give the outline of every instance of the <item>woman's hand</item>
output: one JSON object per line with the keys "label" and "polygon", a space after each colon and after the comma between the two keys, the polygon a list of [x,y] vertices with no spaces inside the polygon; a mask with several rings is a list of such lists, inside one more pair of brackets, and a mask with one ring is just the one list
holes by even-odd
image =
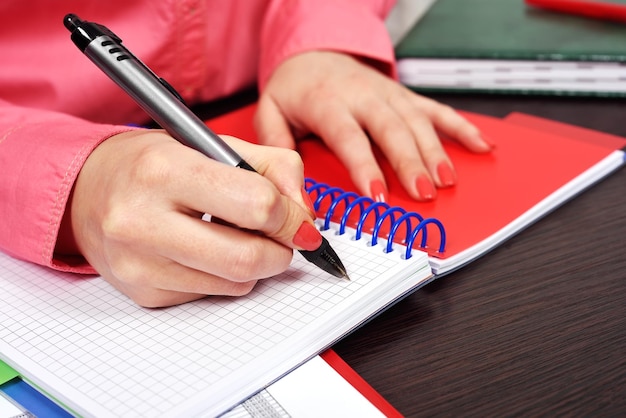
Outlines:
{"label": "woman's hand", "polygon": [[416,94],[369,66],[348,55],[333,52],[316,51],[299,54],[285,61],[275,70],[261,95],[256,120],[256,126],[261,144],[295,148],[294,136],[311,133],[319,136],[347,167],[353,181],[361,193],[383,201],[387,193],[384,177],[372,151],[370,139],[383,151],[406,190],[414,199],[429,200],[436,198],[436,188],[452,186],[456,181],[456,173],[437,136],[438,131],[457,141],[474,152],[488,152],[493,147],[481,137],[478,129],[449,107]]}
{"label": "woman's hand", "polygon": [[[232,138],[223,138],[257,170],[259,174],[219,163],[177,142],[162,131],[133,131],[117,135],[103,142],[88,158],[78,177],[64,227],[71,227],[74,242],[59,242],[65,253],[73,245],[105,279],[140,305],[151,307],[179,304],[209,295],[242,295],[249,292],[258,280],[280,273],[288,267],[292,258],[292,248],[311,250],[319,248],[321,236],[313,225],[312,205],[303,191],[303,170],[301,158],[294,151],[254,145]],[[220,222],[208,222],[201,219],[204,213],[219,218]]]}

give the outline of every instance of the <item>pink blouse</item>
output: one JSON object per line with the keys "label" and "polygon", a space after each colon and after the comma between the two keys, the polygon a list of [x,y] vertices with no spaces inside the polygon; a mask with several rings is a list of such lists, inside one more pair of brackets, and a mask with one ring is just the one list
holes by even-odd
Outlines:
{"label": "pink blouse", "polygon": [[87,156],[100,142],[113,135],[129,129],[125,124],[146,122],[146,114],[86,58],[72,43],[62,22],[65,14],[74,13],[83,19],[106,25],[122,38],[125,45],[158,74],[170,82],[189,103],[213,100],[258,84],[261,89],[275,67],[290,55],[313,49],[336,50],[377,60],[393,75],[393,51],[383,21],[394,0],[120,0],[102,1],[68,0],[61,2],[42,0],[3,0],[0,10],[0,250],[17,257],[61,270],[88,273],[95,271],[82,260],[63,259],[54,254],[59,227],[72,186]]}

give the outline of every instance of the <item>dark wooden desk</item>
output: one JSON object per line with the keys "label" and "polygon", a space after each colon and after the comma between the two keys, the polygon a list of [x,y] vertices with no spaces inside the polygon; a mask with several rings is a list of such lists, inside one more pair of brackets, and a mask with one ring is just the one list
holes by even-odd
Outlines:
{"label": "dark wooden desk", "polygon": [[[474,263],[421,289],[334,346],[334,350],[345,360],[405,416],[626,416],[626,170],[622,169]],[[626,100],[487,96],[435,96],[439,100],[458,108],[502,117],[512,111],[520,111],[626,136]]]}

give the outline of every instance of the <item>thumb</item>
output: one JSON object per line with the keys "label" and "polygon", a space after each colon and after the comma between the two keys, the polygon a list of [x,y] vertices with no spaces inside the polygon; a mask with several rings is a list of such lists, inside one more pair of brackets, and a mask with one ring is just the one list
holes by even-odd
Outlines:
{"label": "thumb", "polygon": [[322,235],[316,227],[309,213],[298,203],[292,199],[284,195],[280,195],[278,205],[269,211],[271,215],[260,229],[265,235],[291,248],[302,250],[312,251],[318,249],[322,243]]}
{"label": "thumb", "polygon": [[289,123],[276,103],[268,94],[261,96],[258,103],[258,107],[255,116],[254,122],[259,144],[291,149],[295,149],[295,141],[291,132]]}

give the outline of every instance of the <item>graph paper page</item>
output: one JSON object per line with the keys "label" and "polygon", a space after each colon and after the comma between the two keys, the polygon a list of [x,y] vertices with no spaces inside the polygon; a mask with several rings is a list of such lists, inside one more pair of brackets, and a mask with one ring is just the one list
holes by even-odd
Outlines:
{"label": "graph paper page", "polygon": [[100,278],[88,278],[54,271],[0,255],[0,356],[23,375],[79,414],[90,416],[140,416],[215,415],[223,412],[247,398],[315,355],[393,300],[431,277],[426,255],[418,251],[408,260],[403,259],[399,250],[386,254],[380,244],[374,247],[368,245],[365,238],[355,242],[346,234],[338,237],[332,230],[324,232],[348,269],[352,281],[339,280],[325,273],[296,254],[289,270],[284,274],[260,282],[250,295],[238,298],[214,297],[166,309],[147,309],[139,307]]}

